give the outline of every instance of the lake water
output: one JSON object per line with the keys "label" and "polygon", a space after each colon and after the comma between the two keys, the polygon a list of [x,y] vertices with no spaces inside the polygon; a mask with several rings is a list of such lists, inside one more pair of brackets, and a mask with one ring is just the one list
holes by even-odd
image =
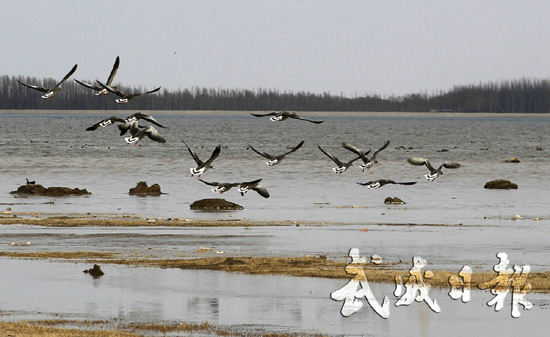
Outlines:
{"label": "lake water", "polygon": [[[275,123],[243,113],[235,116],[159,115],[155,118],[169,128],[159,130],[168,142],[160,145],[145,138],[138,146],[128,146],[113,126],[86,133],[85,129],[106,116],[94,114],[0,114],[0,204],[16,213],[37,212],[46,214],[77,213],[137,214],[143,217],[268,220],[283,224],[302,222],[301,226],[242,228],[46,228],[27,226],[1,226],[2,250],[51,251],[93,250],[139,252],[150,248],[160,256],[171,256],[175,252],[189,256],[202,245],[225,251],[228,256],[250,255],[277,256],[327,255],[330,259],[345,260],[349,248],[358,247],[363,255],[379,254],[387,261],[403,261],[399,268],[408,269],[413,255],[427,259],[429,268],[458,270],[467,263],[477,271],[490,271],[500,250],[508,253],[512,265],[530,264],[534,272],[549,269],[550,201],[550,158],[550,119],[545,117],[326,117],[308,116],[313,119],[326,119],[321,125],[295,120]],[[435,335],[443,326],[458,332],[463,326],[473,324],[492,334],[498,330],[524,332],[527,325],[536,334],[547,313],[548,296],[536,297],[538,305],[518,319],[484,306],[491,294],[480,291],[475,304],[450,303],[458,312],[435,314],[421,306],[391,309],[396,315],[384,321],[368,309],[345,319],[338,314],[341,303],[330,300],[327,295],[345,284],[342,280],[301,279],[266,276],[258,280],[248,276],[198,271],[172,271],[112,267],[113,278],[81,281],[85,298],[95,283],[101,294],[110,294],[105,282],[129,295],[113,305],[73,303],[68,307],[85,305],[88,309],[64,309],[81,317],[117,317],[134,295],[132,281],[120,285],[121,280],[140,278],[168,281],[167,294],[183,292],[178,304],[169,301],[172,296],[163,294],[136,305],[135,321],[157,320],[208,320],[216,324],[262,324],[267,316],[275,318],[265,323],[290,329],[352,334],[383,334],[412,326],[419,336]],[[234,188],[222,197],[243,206],[245,210],[219,213],[191,211],[189,205],[195,200],[220,196],[188,173],[195,163],[180,140],[184,140],[205,160],[219,143],[223,148],[220,156],[203,176],[206,181],[239,182],[262,178],[271,196],[268,200],[251,191],[242,198]],[[333,162],[319,151],[318,144],[344,161],[354,156],[339,145],[344,141],[365,149],[377,149],[388,139],[392,144],[378,155],[379,163],[368,172],[361,172],[357,164],[339,176],[332,172]],[[17,198],[8,193],[25,183],[26,177],[45,186],[84,187],[93,194],[87,197],[50,198],[38,197]],[[447,170],[434,182],[425,181],[426,168],[407,164],[408,157],[425,157],[435,165],[450,159],[463,165],[459,170]],[[305,145],[273,168],[266,165],[266,160],[247,148],[247,144],[271,154],[281,154],[304,139]],[[158,197],[136,197],[127,194],[140,180],[159,184],[165,194]],[[372,191],[356,183],[380,178],[418,182],[414,186],[388,185]],[[194,294],[184,294],[180,279],[200,279],[213,287]],[[486,190],[482,185],[493,179],[507,179],[519,185],[518,190]],[[32,307],[20,308],[9,302],[2,302],[2,310],[22,312],[22,317],[56,310]],[[225,293],[225,283],[236,285],[232,299],[221,297],[214,301],[206,292]],[[259,301],[261,311],[218,309],[218,316],[210,314],[215,301],[220,308],[233,308],[236,303],[250,309]],[[80,276],[82,265],[71,271],[54,278],[60,285]],[[250,284],[268,284],[276,294],[258,295]],[[277,290],[278,284],[308,283],[291,291],[292,296]],[[400,197],[406,205],[384,205],[385,197]],[[49,262],[35,262],[19,273],[44,268]],[[2,270],[12,270],[14,261],[1,259]],[[33,242],[29,247],[8,246],[8,242]],[[504,163],[510,157],[519,157],[521,164]],[[44,287],[32,274],[29,282]],[[296,297],[305,296],[305,302],[295,302]],[[436,298],[449,298],[443,291]],[[315,289],[310,299],[308,287]],[[194,310],[205,315],[189,314]],[[61,264],[57,269],[73,265]]]}

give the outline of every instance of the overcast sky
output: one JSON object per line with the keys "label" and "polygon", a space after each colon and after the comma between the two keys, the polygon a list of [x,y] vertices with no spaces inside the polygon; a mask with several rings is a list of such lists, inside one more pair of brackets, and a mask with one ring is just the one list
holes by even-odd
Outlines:
{"label": "overcast sky", "polygon": [[352,95],[379,94],[384,96],[423,92],[432,93],[459,85],[523,78],[548,78],[550,73],[550,0],[463,0],[459,1],[425,0],[302,1],[296,0],[198,1],[64,1],[0,1],[0,75],[20,75],[60,79],[77,63],[79,68],[72,77],[83,80],[106,80],[117,55],[122,59],[115,82],[149,89],[158,86],[169,89],[192,87],[254,89],[258,88]]}

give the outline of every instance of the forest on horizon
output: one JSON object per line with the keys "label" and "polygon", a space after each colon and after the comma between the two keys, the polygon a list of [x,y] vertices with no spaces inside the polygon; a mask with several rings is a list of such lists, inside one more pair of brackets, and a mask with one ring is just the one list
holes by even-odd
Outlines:
{"label": "forest on horizon", "polygon": [[[409,112],[463,112],[546,113],[550,112],[550,79],[523,79],[456,86],[447,91],[440,91],[434,94],[420,93],[385,97],[375,94],[350,97],[328,93],[293,92],[279,91],[275,89],[228,89],[192,87],[188,89],[167,90],[163,89],[154,94],[139,96],[127,104],[118,104],[114,101],[117,97],[112,94],[105,96],[96,96],[94,91],[78,84],[71,79],[63,83],[61,92],[51,99],[41,99],[41,92],[20,85],[17,80],[24,83],[46,87],[53,87],[58,81],[51,78],[40,79],[32,77],[2,75],[0,82],[0,109],[5,110],[35,109],[58,110],[113,110],[120,109],[143,110],[216,110],[239,111],[279,111],[283,110],[298,111]],[[118,86],[122,92],[142,92],[147,89],[141,87]],[[83,81],[91,84],[95,81]]]}

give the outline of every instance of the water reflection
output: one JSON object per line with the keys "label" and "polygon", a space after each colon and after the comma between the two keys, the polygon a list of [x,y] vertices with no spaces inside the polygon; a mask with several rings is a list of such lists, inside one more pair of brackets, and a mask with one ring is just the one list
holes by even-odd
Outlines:
{"label": "water reflection", "polygon": [[437,335],[444,331],[446,336],[462,336],[465,328],[479,336],[510,335],[515,333],[541,335],[546,329],[549,295],[527,294],[535,306],[516,320],[506,310],[496,313],[484,303],[493,296],[488,292],[473,291],[470,303],[452,300],[446,290],[431,288],[430,293],[441,305],[441,313],[432,312],[424,302],[413,302],[406,306],[394,307],[397,300],[392,294],[393,285],[370,284],[378,302],[385,296],[390,297],[391,313],[389,319],[381,319],[368,305],[346,319],[340,315],[341,303],[330,299],[329,295],[348,281],[277,276],[255,276],[217,272],[168,269],[134,268],[104,265],[105,275],[96,280],[81,271],[88,267],[80,264],[4,259],[0,259],[0,282],[2,289],[0,309],[9,315],[3,319],[26,319],[52,317],[92,319],[120,319],[121,323],[175,321],[199,322],[207,321],[213,324],[228,325],[250,324],[290,331],[304,331],[337,334],[350,334],[395,335],[404,331],[410,336],[422,336]]}

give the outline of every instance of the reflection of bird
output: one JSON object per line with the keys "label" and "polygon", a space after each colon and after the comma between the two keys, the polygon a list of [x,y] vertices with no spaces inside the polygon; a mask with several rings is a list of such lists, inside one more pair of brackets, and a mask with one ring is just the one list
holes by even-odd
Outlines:
{"label": "reflection of bird", "polygon": [[125,134],[130,128],[133,122],[142,119],[163,128],[166,128],[159,123],[156,119],[149,114],[140,112],[137,112],[124,119],[114,116],[109,117],[104,119],[97,123],[91,126],[86,129],[88,131],[94,131],[100,127],[105,127],[111,125],[115,123],[123,123],[118,126],[121,136]]}
{"label": "reflection of bird", "polygon": [[442,164],[436,169],[430,164],[429,160],[421,158],[413,157],[415,158],[408,158],[407,160],[410,164],[418,166],[425,165],[430,171],[430,173],[425,175],[428,181],[434,181],[438,177],[443,174],[441,169],[444,167],[450,169],[457,169],[461,166],[459,163],[446,161]]}
{"label": "reflection of bird", "polygon": [[198,175],[198,180],[201,176],[201,175],[209,169],[214,167],[210,164],[220,155],[221,150],[221,146],[219,145],[215,148],[210,158],[205,162],[203,162],[193,150],[182,140],[182,141],[186,146],[187,147],[189,152],[193,158],[197,165],[197,167],[195,168],[190,168],[191,176]]}
{"label": "reflection of bird", "polygon": [[201,179],[198,179],[202,182],[206,184],[215,187],[211,190],[215,193],[218,193],[222,194],[225,192],[229,191],[231,188],[236,187],[240,185],[239,183],[226,183],[212,182],[208,182]]}
{"label": "reflection of bird", "polygon": [[241,194],[243,197],[249,190],[253,190],[260,194],[261,196],[265,198],[269,198],[270,196],[266,188],[260,183],[262,179],[257,179],[257,180],[246,182],[241,183],[238,190]]}
{"label": "reflection of bird", "polygon": [[116,95],[120,97],[120,98],[115,100],[118,104],[123,104],[127,103],[135,97],[147,94],[150,94],[159,91],[161,87],[159,87],[150,91],[138,93],[134,93],[128,94],[129,93],[124,93],[116,88],[108,86],[97,80],[96,82],[100,84],[103,88]]}
{"label": "reflection of bird", "polygon": [[125,139],[128,144],[134,143],[134,146],[136,146],[140,140],[144,138],[145,136],[149,137],[153,141],[161,143],[165,143],[166,141],[158,132],[154,127],[150,125],[140,130],[137,120],[131,123],[130,128],[131,137],[126,137]]}
{"label": "reflection of bird", "polygon": [[376,163],[377,163],[376,158],[377,154],[381,151],[385,149],[390,143],[389,139],[383,146],[376,151],[374,153],[371,158],[367,157],[371,150],[370,150],[366,152],[348,143],[342,143],[342,146],[347,149],[359,155],[364,163],[360,166],[364,172],[366,168],[368,172],[372,166]]}
{"label": "reflection of bird", "polygon": [[341,162],[338,158],[332,155],[318,146],[318,147],[322,152],[336,163],[337,167],[333,168],[334,172],[340,174],[347,170],[349,167],[353,165],[353,162],[361,158],[360,156],[346,163]]}
{"label": "reflection of bird", "polygon": [[[95,85],[79,81],[79,80],[75,79],[73,80],[81,85],[94,90],[98,96],[106,95],[110,92],[108,90],[100,86]],[[115,89],[118,88],[115,86],[111,86],[113,80],[117,72],[119,66],[120,60],[118,56],[117,57],[114,64],[110,74],[107,80],[106,85]]]}
{"label": "reflection of bird", "polygon": [[265,152],[261,152],[252,147],[250,144],[247,146],[255,152],[268,159],[269,159],[269,161],[265,163],[270,166],[273,166],[281,162],[285,157],[285,156],[294,152],[300,148],[304,143],[304,141],[303,141],[289,151],[283,154],[278,156],[274,156],[270,155]]}
{"label": "reflection of bird", "polygon": [[264,114],[256,114],[252,113],[250,114],[256,117],[260,117],[273,116],[269,119],[274,122],[279,121],[283,121],[289,118],[290,118],[307,121],[313,123],[319,124],[325,122],[323,121],[319,121],[307,119],[299,116],[294,112],[285,111],[275,112],[275,111],[270,113]]}
{"label": "reflection of bird", "polygon": [[61,84],[68,79],[69,79],[72,74],[76,71],[77,67],[77,65],[75,65],[67,75],[59,82],[52,88],[46,88],[38,86],[26,84],[21,82],[17,80],[18,83],[29,88],[44,92],[44,95],[41,96],[42,98],[47,99],[54,97],[61,89]]}
{"label": "reflection of bird", "polygon": [[411,185],[413,185],[417,183],[415,182],[397,182],[392,180],[386,179],[377,179],[379,180],[375,180],[366,182],[358,183],[358,184],[363,186],[367,186],[368,189],[376,189],[381,187],[387,184]]}

